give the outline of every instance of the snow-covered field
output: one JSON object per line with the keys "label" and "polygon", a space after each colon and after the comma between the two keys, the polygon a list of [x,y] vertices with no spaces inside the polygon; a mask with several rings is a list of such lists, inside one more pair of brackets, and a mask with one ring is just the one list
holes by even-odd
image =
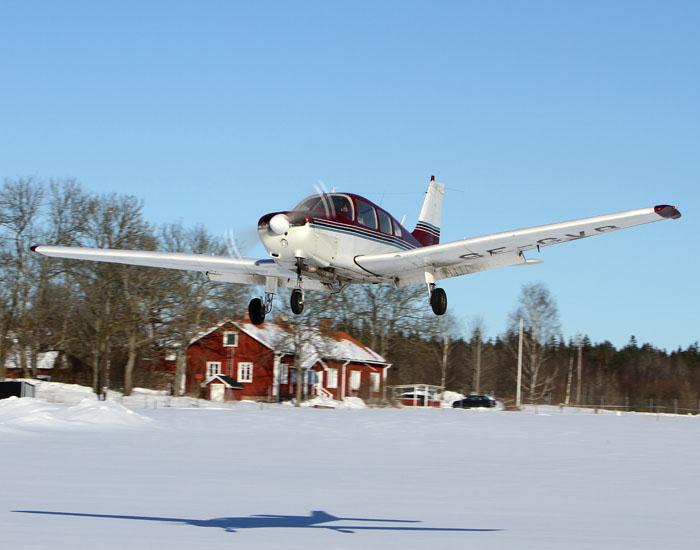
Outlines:
{"label": "snow-covered field", "polygon": [[555,407],[517,412],[474,410],[318,409],[245,403],[220,407],[141,392],[134,397],[97,402],[83,388],[43,385],[36,399],[0,400],[0,548],[94,548],[135,549],[248,548],[293,549],[455,548],[502,549],[685,549],[697,547],[700,536],[700,418],[641,414],[593,414],[589,411],[560,412]]}

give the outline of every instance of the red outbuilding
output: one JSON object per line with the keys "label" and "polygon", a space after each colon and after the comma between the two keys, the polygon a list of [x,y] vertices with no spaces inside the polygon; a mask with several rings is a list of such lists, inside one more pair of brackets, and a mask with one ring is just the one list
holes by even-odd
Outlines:
{"label": "red outbuilding", "polygon": [[[225,321],[199,334],[191,341],[186,352],[187,364],[182,392],[192,395],[199,395],[215,400],[249,399],[275,402],[290,399],[296,395],[297,375],[294,359],[298,357],[302,371],[301,382],[304,398],[323,395],[339,400],[352,396],[378,401],[384,398],[387,372],[390,365],[385,359],[344,332],[322,330],[317,328],[266,322],[257,326],[248,321]],[[212,385],[223,386],[212,390]]]}

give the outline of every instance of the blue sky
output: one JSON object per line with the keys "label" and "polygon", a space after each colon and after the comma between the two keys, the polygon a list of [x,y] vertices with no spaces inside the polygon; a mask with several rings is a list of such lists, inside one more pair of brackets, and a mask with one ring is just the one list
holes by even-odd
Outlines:
{"label": "blue sky", "polygon": [[[523,282],[544,281],[559,301],[565,336],[581,332],[622,345],[631,335],[669,349],[700,339],[697,208],[700,197],[700,4],[696,2],[125,2],[4,2],[0,6],[0,176],[74,177],[95,191],[130,193],[142,198],[149,220],[205,224],[215,234],[253,227],[261,213],[291,207],[318,182],[370,197],[413,226],[431,173],[448,185],[441,238],[447,240],[662,203],[678,204],[685,218],[543,250],[541,266],[497,270],[445,282],[451,310],[465,321],[483,314],[490,334],[502,333]],[[249,255],[264,253],[251,245]]]}

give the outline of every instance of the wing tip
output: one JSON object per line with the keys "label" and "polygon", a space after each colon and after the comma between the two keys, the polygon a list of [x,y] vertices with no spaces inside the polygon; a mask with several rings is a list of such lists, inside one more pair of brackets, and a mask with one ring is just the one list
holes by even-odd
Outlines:
{"label": "wing tip", "polygon": [[663,218],[677,219],[681,217],[681,213],[675,206],[667,205],[655,205],[654,208],[654,212]]}
{"label": "wing tip", "polygon": [[35,244],[31,246],[30,249],[31,252],[35,252],[36,254],[38,246],[39,247],[43,245],[37,244]]}

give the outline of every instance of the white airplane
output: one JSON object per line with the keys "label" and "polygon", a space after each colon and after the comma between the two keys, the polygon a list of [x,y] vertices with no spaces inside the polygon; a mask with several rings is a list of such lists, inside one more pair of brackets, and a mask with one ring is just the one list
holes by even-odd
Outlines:
{"label": "white airplane", "polygon": [[427,284],[429,302],[435,315],[445,314],[447,307],[446,292],[435,285],[438,280],[506,266],[535,264],[542,261],[524,257],[527,251],[665,219],[678,219],[681,215],[675,206],[664,205],[499,233],[439,244],[441,216],[445,186],[432,176],[415,229],[411,233],[385,211],[365,198],[349,193],[325,193],[307,198],[291,210],[266,214],[258,221],[258,234],[270,257],[262,259],[231,258],[194,254],[39,245],[32,246],[32,251],[49,257],[95,261],[204,272],[210,280],[224,282],[264,286],[264,296],[253,298],[247,307],[253,324],[261,324],[272,308],[274,295],[279,287],[293,288],[290,303],[293,313],[300,314],[304,306],[304,289],[340,292],[347,284],[358,283],[391,284],[400,287],[419,284]]}

